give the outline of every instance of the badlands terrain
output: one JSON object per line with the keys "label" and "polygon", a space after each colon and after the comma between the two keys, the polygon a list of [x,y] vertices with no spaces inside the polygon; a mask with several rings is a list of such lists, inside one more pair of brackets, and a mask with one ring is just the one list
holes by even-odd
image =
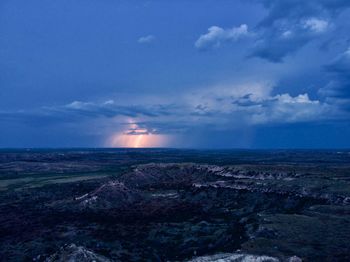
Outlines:
{"label": "badlands terrain", "polygon": [[350,261],[350,153],[346,151],[286,151],[282,150],[272,151],[227,150],[213,151],[159,149],[77,150],[1,150],[0,158],[0,261],[235,261]]}

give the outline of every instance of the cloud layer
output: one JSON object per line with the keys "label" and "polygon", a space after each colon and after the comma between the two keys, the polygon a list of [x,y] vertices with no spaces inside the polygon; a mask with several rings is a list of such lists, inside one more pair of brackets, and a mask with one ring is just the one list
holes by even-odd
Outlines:
{"label": "cloud layer", "polygon": [[[347,118],[349,115],[339,107],[317,100],[311,100],[307,93],[294,96],[286,93],[271,95],[273,89],[270,84],[254,83],[246,83],[238,85],[216,86],[195,91],[178,98],[167,104],[139,105],[120,105],[111,100],[97,103],[76,101],[65,105],[52,107],[44,107],[33,111],[19,112],[0,112],[1,118],[14,119],[37,119],[50,118],[59,121],[67,121],[77,124],[82,121],[98,119],[111,127],[115,125],[124,125],[126,135],[140,135],[140,130],[145,134],[171,134],[188,133],[193,128],[208,128],[214,130],[233,130],[255,125],[313,122],[337,120]],[[136,123],[139,127],[134,129]]]}
{"label": "cloud layer", "polygon": [[[196,146],[233,146],[258,145],[253,139],[262,141],[270,135],[271,141],[263,145],[274,147],[290,141],[289,146],[313,138],[316,145],[350,145],[344,137],[350,136],[350,0],[262,0],[240,1],[152,1],[146,5],[130,1],[94,1],[83,7],[74,1],[69,2],[70,13],[62,1],[51,2],[16,0],[3,6],[0,34],[7,41],[0,41],[0,145],[37,145],[50,146],[50,140],[56,145],[89,145],[92,138],[95,146],[104,145],[103,141],[117,134],[127,144],[138,136],[165,136],[174,138],[174,145],[180,141]],[[285,132],[278,145],[273,138],[281,132]],[[23,10],[20,16],[13,16],[13,10]],[[305,139],[305,129],[311,134]]]}
{"label": "cloud layer", "polygon": [[199,49],[217,48],[226,42],[234,42],[244,37],[251,36],[250,46],[250,50],[247,55],[249,57],[258,57],[273,62],[282,62],[285,57],[294,53],[312,41],[325,35],[333,29],[330,20],[334,20],[340,13],[350,6],[350,2],[341,0],[337,1],[330,1],[326,0],[316,1],[285,0],[287,1],[271,0],[256,1],[262,3],[268,12],[266,17],[262,19],[258,25],[249,32],[246,24],[230,29],[224,29],[218,26],[213,26],[208,29],[208,33],[200,36],[195,43],[195,47]]}

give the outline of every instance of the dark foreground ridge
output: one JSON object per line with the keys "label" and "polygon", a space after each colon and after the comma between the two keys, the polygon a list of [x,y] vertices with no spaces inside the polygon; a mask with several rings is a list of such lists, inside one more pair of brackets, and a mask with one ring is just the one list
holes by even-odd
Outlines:
{"label": "dark foreground ridge", "polygon": [[[350,179],[349,154],[345,152],[332,152],[327,161],[315,162],[315,153],[310,153],[308,161],[293,162],[293,152],[289,161],[277,161],[278,153],[275,157],[256,155],[265,161],[241,164],[230,164],[220,165],[214,155],[212,162],[203,163],[207,153],[196,163],[182,163],[189,159],[194,160],[193,156],[182,159],[180,152],[163,158],[176,163],[156,163],[129,165],[136,162],[127,154],[110,161],[116,153],[73,153],[68,157],[63,152],[37,155],[33,158],[11,152],[2,155],[1,169],[0,242],[0,258],[4,261],[213,261],[350,261]],[[32,163],[27,159],[36,159]]]}

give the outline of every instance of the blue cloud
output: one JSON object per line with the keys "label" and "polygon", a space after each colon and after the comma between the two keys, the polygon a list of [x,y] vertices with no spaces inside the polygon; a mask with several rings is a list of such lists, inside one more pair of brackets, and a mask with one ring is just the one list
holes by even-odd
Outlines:
{"label": "blue cloud", "polygon": [[230,29],[224,29],[220,27],[216,26],[211,26],[213,27],[208,28],[208,33],[204,34],[199,37],[195,43],[195,47],[199,49],[204,50],[210,48],[216,48],[220,47],[223,43],[230,42],[234,42],[242,38],[248,37],[250,34],[248,31],[248,26],[245,24],[243,24],[238,27],[234,27]]}
{"label": "blue cloud", "polygon": [[329,75],[331,80],[324,87],[319,90],[319,94],[325,97],[329,101],[336,104],[349,111],[350,111],[350,73],[349,75],[350,69],[350,48],[344,52],[334,59],[332,62],[325,66],[325,70]]}
{"label": "blue cloud", "polygon": [[315,39],[319,38],[331,31],[331,25],[333,20],[343,11],[350,6],[350,1],[330,1],[326,0],[314,1],[288,0],[284,1],[274,0],[268,0],[264,1],[257,1],[264,4],[268,12],[267,16],[259,23],[256,29],[260,34],[250,56],[256,56],[274,62],[282,62],[285,57],[296,52],[307,44]]}
{"label": "blue cloud", "polygon": [[143,36],[138,39],[138,43],[143,44],[149,44],[155,41],[156,37],[155,39],[155,36],[151,35],[145,35],[147,36]]}
{"label": "blue cloud", "polygon": [[[0,145],[71,145],[92,146],[89,141],[93,138],[94,146],[104,145],[103,141],[112,134],[121,132],[127,135],[150,134],[174,135],[180,140],[193,146],[245,146],[234,140],[244,140],[246,133],[252,133],[252,146],[262,145],[278,146],[271,135],[267,143],[254,136],[254,130],[259,130],[256,136],[268,136],[269,132],[278,135],[278,130],[288,136],[290,146],[303,140],[303,128],[320,139],[319,145],[323,145],[322,136],[330,144],[350,144],[328,134],[326,127],[337,126],[343,137],[349,133],[350,105],[350,69],[348,56],[350,21],[350,0],[268,0],[234,1],[154,1],[148,5],[140,5],[134,1],[91,1],[86,5],[81,5],[80,1],[65,1],[15,0],[3,5],[1,11],[0,71]],[[20,16],[13,16],[13,10],[23,10]]]}

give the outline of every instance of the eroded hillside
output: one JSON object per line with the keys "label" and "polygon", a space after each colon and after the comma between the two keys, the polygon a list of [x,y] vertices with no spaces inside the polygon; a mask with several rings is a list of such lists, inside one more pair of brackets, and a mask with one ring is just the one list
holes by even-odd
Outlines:
{"label": "eroded hillside", "polygon": [[350,259],[350,246],[348,240],[350,233],[350,182],[347,165],[321,167],[316,164],[301,165],[283,163],[275,164],[246,164],[224,165],[189,163],[151,163],[134,165],[115,175],[63,183],[52,183],[34,187],[3,191],[0,212],[0,247],[1,257],[9,261],[27,260],[44,261],[120,261],[324,261],[345,261]]}

